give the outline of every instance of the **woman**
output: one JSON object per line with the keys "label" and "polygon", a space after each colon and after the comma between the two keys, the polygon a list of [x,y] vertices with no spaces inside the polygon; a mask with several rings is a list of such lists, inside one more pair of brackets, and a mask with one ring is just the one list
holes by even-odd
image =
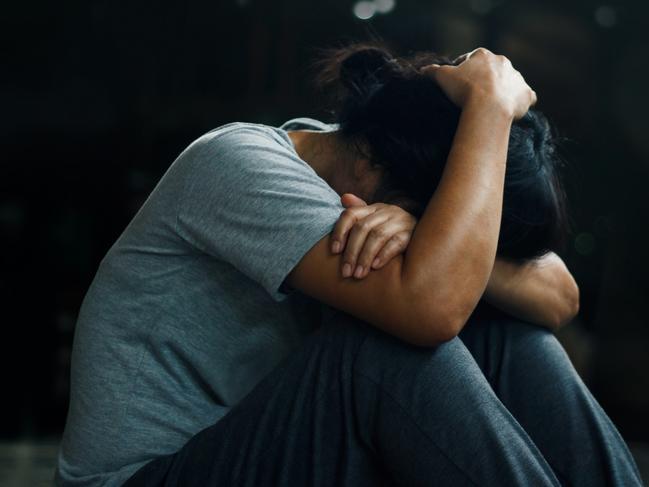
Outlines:
{"label": "woman", "polygon": [[[542,159],[521,157],[525,144],[533,154],[548,141],[538,140],[539,115],[525,115],[537,97],[507,59],[480,48],[449,64],[395,58],[385,49],[360,45],[334,52],[322,72],[324,80],[339,80],[343,89],[337,130],[318,131],[325,124],[269,126],[240,122],[224,125],[198,139],[179,156],[101,264],[80,311],[73,350],[71,403],[56,474],[59,485],[234,485],[559,485],[640,485],[637,469],[622,439],[575,372],[549,328],[560,326],[576,314],[578,290],[564,264],[550,250],[560,239],[562,197],[551,164],[536,165]],[[481,297],[508,312],[474,312]],[[509,200],[502,204],[507,180]]]}

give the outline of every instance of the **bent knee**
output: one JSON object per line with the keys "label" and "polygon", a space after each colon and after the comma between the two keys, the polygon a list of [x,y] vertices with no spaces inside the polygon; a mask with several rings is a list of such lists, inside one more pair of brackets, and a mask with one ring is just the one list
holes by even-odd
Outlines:
{"label": "bent knee", "polygon": [[547,328],[522,320],[514,318],[496,320],[496,325],[501,327],[504,339],[511,357],[518,360],[533,361],[538,364],[546,364],[546,366],[558,365],[563,366],[568,365],[572,365],[568,356],[565,350],[553,332]]}

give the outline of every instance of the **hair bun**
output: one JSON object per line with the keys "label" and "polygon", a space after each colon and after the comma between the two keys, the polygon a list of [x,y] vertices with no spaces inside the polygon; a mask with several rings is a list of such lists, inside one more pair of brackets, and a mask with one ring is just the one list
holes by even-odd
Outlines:
{"label": "hair bun", "polygon": [[369,96],[384,84],[389,78],[396,66],[397,62],[389,53],[382,49],[374,47],[363,47],[348,55],[340,64],[340,81],[345,88],[356,95]]}

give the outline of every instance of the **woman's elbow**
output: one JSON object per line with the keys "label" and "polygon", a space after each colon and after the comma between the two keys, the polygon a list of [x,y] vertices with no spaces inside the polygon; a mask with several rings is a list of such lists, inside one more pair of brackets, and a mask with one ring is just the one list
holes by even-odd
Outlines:
{"label": "woman's elbow", "polygon": [[575,281],[571,279],[572,281],[564,290],[560,298],[561,305],[557,307],[559,311],[555,316],[551,327],[556,330],[561,328],[568,324],[578,315],[580,307],[580,293],[579,288]]}
{"label": "woman's elbow", "polygon": [[427,306],[418,314],[421,318],[417,320],[420,325],[419,332],[412,343],[420,346],[431,347],[437,346],[454,338],[458,335],[464,326],[470,314],[471,313],[459,313],[447,307],[439,306]]}
{"label": "woman's elbow", "polygon": [[568,307],[569,309],[565,323],[568,323],[578,315],[580,307],[580,292],[578,286],[575,281],[568,299]]}

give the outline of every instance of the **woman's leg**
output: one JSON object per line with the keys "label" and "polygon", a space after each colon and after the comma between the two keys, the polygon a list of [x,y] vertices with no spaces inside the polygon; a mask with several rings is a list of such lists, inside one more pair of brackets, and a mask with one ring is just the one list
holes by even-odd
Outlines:
{"label": "woman's leg", "polygon": [[344,314],[332,310],[322,328],[268,376],[224,418],[196,435],[176,454],[156,460],[137,472],[128,485],[266,485],[353,486],[398,484],[411,486],[514,485],[560,485],[550,467],[522,428],[496,396],[473,358],[458,337],[435,348],[414,347]]}
{"label": "woman's leg", "polygon": [[462,340],[475,358],[498,397],[527,432],[561,481],[572,486],[631,486],[642,485],[637,467],[625,443],[615,427],[577,374],[562,346],[549,330],[521,321],[485,305],[481,319],[470,321],[460,334]]}

